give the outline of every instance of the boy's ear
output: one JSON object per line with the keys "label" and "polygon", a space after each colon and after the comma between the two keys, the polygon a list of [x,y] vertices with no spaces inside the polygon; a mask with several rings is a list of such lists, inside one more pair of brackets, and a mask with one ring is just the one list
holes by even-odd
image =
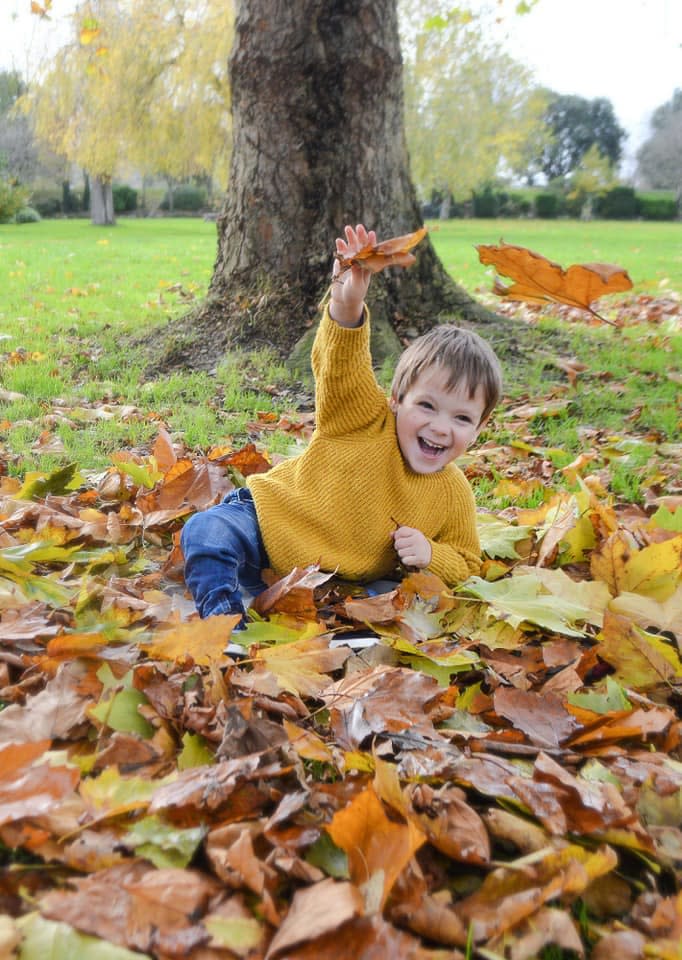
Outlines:
{"label": "boy's ear", "polygon": [[389,401],[389,406],[392,412],[396,415],[399,404],[399,402],[395,394],[391,394]]}

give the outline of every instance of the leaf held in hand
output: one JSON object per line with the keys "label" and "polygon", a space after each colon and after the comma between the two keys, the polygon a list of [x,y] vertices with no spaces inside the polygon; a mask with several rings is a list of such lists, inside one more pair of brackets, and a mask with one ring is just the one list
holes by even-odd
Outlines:
{"label": "leaf held in hand", "polygon": [[565,269],[541,255],[526,248],[502,242],[498,245],[480,245],[476,247],[481,263],[493,265],[498,272],[515,282],[508,287],[496,279],[493,291],[508,300],[519,300],[530,303],[560,303],[586,310],[600,319],[604,319],[591,308],[590,304],[604,295],[632,289],[632,282],[626,270],[613,264],[593,263],[572,265]]}
{"label": "leaf held in hand", "polygon": [[369,244],[350,257],[337,256],[342,271],[349,269],[354,264],[373,273],[377,273],[390,266],[410,267],[416,261],[416,257],[410,252],[426,235],[427,229],[423,227],[412,233],[389,239],[373,245]]}

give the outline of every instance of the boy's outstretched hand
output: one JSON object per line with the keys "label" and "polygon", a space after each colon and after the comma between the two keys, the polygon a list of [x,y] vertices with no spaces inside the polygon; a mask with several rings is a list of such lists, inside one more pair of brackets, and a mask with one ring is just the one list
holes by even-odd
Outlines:
{"label": "boy's outstretched hand", "polygon": [[[356,265],[342,271],[338,259],[335,258],[329,308],[331,317],[340,325],[346,327],[355,327],[360,325],[363,318],[364,302],[372,273]],[[358,224],[355,229],[348,225],[344,230],[346,239],[336,238],[336,251],[345,258],[351,257],[368,245],[376,245],[376,234],[374,230],[367,231],[363,224]]]}
{"label": "boy's outstretched hand", "polygon": [[432,558],[432,548],[426,536],[417,529],[405,526],[400,526],[392,533],[394,546],[402,564],[408,567],[427,568]]}

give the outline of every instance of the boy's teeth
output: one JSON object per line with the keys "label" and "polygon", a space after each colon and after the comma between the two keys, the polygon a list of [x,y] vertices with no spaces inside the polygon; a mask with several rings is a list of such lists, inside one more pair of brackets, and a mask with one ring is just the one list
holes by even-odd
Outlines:
{"label": "boy's teeth", "polygon": [[427,440],[422,437],[422,443],[429,448],[435,451],[440,451],[445,448],[440,445],[434,444]]}

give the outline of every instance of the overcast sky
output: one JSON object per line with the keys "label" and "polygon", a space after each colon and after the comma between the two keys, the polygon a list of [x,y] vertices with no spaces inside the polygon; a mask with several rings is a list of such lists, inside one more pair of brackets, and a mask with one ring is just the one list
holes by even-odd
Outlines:
{"label": "overcast sky", "polygon": [[607,97],[612,103],[619,122],[629,132],[628,153],[632,154],[646,137],[649,116],[655,108],[669,99],[677,87],[682,88],[682,0],[540,0],[529,15],[509,20],[505,29],[510,34],[509,45],[514,55],[532,68],[539,83],[561,93],[575,93],[588,98]]}
{"label": "overcast sky", "polygon": [[[626,150],[630,158],[646,137],[648,120],[653,109],[670,98],[677,86],[682,88],[682,0],[539,0],[531,13],[523,17],[505,16],[502,25],[511,53],[533,69],[537,82],[561,93],[576,93],[589,98],[604,96],[612,101],[619,122],[630,134]],[[47,46],[54,48],[65,28],[64,16],[74,9],[76,0],[52,0],[52,20],[48,22],[30,14],[30,0],[0,0],[0,68],[14,67],[31,74]],[[505,12],[514,8],[516,0],[498,0]]]}

